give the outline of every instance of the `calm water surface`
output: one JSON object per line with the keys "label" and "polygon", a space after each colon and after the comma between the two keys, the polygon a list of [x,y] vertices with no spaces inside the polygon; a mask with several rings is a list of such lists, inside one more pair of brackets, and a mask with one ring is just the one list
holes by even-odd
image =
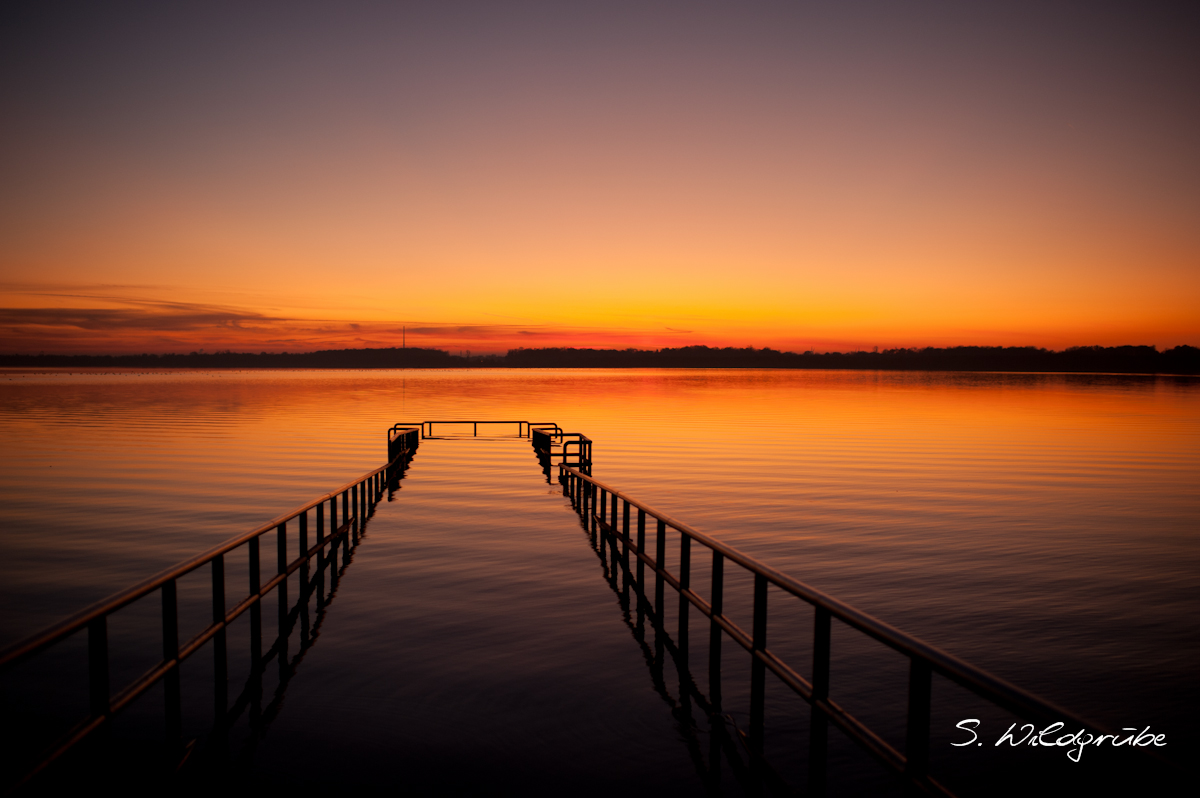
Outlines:
{"label": "calm water surface", "polygon": [[[550,371],[0,372],[0,525],[6,556],[0,643],[6,645],[87,604],[357,476],[385,460],[385,431],[392,423],[433,418],[514,418],[556,422],[595,440],[596,476],[812,585],[1100,723],[1165,731],[1172,746],[1194,747],[1188,724],[1200,705],[1195,663],[1200,660],[1200,382],[1193,379],[1119,376],[752,371]],[[252,770],[265,784],[290,781],[300,752],[334,746],[313,777],[337,781],[352,771],[363,785],[418,783],[431,768],[459,773],[462,789],[536,783],[600,792],[635,782],[649,791],[703,794],[694,763],[700,740],[672,710],[672,681],[656,671],[562,494],[545,480],[526,442],[437,440],[424,443],[399,489],[376,514],[282,708],[254,752]],[[903,745],[904,660],[834,625],[833,690],[846,707]],[[961,717],[988,717],[968,698],[935,683],[935,757],[968,787],[973,771],[992,766],[949,746]],[[806,664],[811,621],[804,607],[772,604],[772,650]],[[774,740],[804,737],[803,724],[782,693],[771,696]],[[113,632],[117,651],[157,645],[155,626],[133,619]],[[883,789],[837,749],[850,794]],[[114,672],[135,675],[146,665],[132,653]],[[740,701],[736,677],[728,695],[731,708]],[[203,597],[199,582],[180,595]]]}

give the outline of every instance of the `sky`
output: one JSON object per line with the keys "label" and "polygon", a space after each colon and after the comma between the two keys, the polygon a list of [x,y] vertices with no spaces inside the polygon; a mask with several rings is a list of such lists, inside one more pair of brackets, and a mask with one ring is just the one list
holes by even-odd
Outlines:
{"label": "sky", "polygon": [[520,346],[666,347],[697,344],[825,351],[898,346],[1200,344],[1200,10],[1184,5],[1129,3],[520,3],[36,3],[3,5],[0,22],[0,353],[93,353],[310,350],[402,345],[496,353]]}

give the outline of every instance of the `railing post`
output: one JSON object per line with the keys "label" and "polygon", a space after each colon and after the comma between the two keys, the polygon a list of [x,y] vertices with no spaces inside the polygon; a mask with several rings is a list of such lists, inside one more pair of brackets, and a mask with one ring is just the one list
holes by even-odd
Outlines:
{"label": "railing post", "polygon": [[758,655],[765,651],[767,634],[767,581],[764,575],[755,574],[754,585],[751,687],[750,740],[757,752],[762,750],[764,730],[765,700],[765,665]]}
{"label": "railing post", "polygon": [[666,541],[665,522],[657,518],[657,533],[655,567],[656,574],[654,615],[659,625],[665,621],[664,607],[664,585],[663,572],[665,568]]}
{"label": "railing post", "polygon": [[610,534],[610,554],[611,564],[610,569],[614,575],[617,569],[617,540],[618,536],[617,521],[617,498],[614,492],[606,492],[605,497],[605,508],[601,511],[607,518]]}
{"label": "railing post", "polygon": [[167,740],[173,743],[178,741],[182,734],[180,676],[178,633],[177,584],[175,578],[163,583],[161,590],[162,604],[162,649],[164,662],[176,661],[163,677],[164,687],[165,728]]}
{"label": "railing post", "polygon": [[358,541],[358,531],[362,524],[362,515],[359,503],[359,484],[351,485],[351,487],[348,492],[350,497],[350,506],[354,513],[354,520],[350,534],[353,538],[355,545]]}
{"label": "railing post", "polygon": [[603,488],[599,488],[597,497],[595,517],[600,535],[599,540],[599,544],[601,559],[604,559],[606,539],[604,532],[604,516],[607,505],[606,499],[607,493]]}
{"label": "railing post", "polygon": [[598,496],[598,487],[593,483],[589,482],[587,516],[588,523],[594,539],[597,529],[596,508],[596,504]]}
{"label": "railing post", "polygon": [[350,523],[353,517],[356,523],[358,519],[351,514],[355,506],[350,503],[351,495],[350,489],[342,492],[343,523],[347,528],[346,534],[342,536],[341,540],[343,549],[342,554],[343,565],[348,559],[350,544],[350,529],[357,526]]}
{"label": "railing post", "polygon": [[927,662],[914,656],[910,661],[910,665],[905,772],[908,777],[915,780],[924,779],[928,769],[931,686],[931,669]]}
{"label": "railing post", "polygon": [[107,716],[110,711],[109,678],[109,666],[106,616],[103,615],[88,622],[89,709],[93,717]]}
{"label": "railing post", "polygon": [[[277,527],[277,576],[286,573],[288,565],[286,535],[287,521],[280,523]],[[280,584],[286,584],[286,582]]]}
{"label": "railing post", "polygon": [[[250,606],[251,626],[252,671],[257,672],[261,664],[262,651],[261,630],[261,598]],[[260,536],[255,535],[248,541],[249,553],[248,583],[250,596],[255,596],[260,592],[261,586],[260,563]]]}
{"label": "railing post", "polygon": [[308,540],[308,512],[307,510],[298,515],[298,557],[302,557],[304,566],[307,566],[308,559],[307,557],[310,547]]}
{"label": "railing post", "polygon": [[338,551],[341,539],[335,534],[337,529],[331,527],[330,542],[327,561],[330,579],[330,591],[334,590],[338,583]]}
{"label": "railing post", "polygon": [[717,619],[723,615],[723,571],[724,555],[714,549],[712,563],[711,606],[712,616],[710,623],[709,669],[709,696],[713,707],[719,709],[721,702],[721,680],[722,630]]}
{"label": "railing post", "polygon": [[678,577],[680,585],[679,602],[678,633],[678,649],[684,662],[687,663],[689,612],[691,601],[682,593],[690,588],[690,565],[691,537],[681,530],[679,573]]}
{"label": "railing post", "polygon": [[301,628],[301,651],[309,641],[310,628],[309,608],[308,604],[311,582],[310,560],[309,555],[310,548],[308,534],[308,511],[306,510],[299,515],[298,544],[298,556],[302,558],[300,569],[299,599]]}
{"label": "railing post", "polygon": [[624,509],[620,523],[620,599],[626,611],[629,607],[629,584],[630,580],[629,567],[629,499],[625,499]]}
{"label": "railing post", "polygon": [[[637,530],[636,545],[640,556],[645,554],[645,537],[646,515],[644,510],[639,507],[637,518]],[[644,573],[644,560],[639,556],[636,565],[636,580],[638,588],[639,600],[639,606],[642,602],[641,596],[644,595],[645,588]]]}
{"label": "railing post", "polygon": [[[609,570],[614,580],[619,579],[619,573],[618,534],[615,525],[610,526],[609,541]],[[617,582],[614,581],[614,587]]]}
{"label": "railing post", "polygon": [[828,697],[829,685],[829,676],[831,629],[831,612],[823,606],[816,606],[814,624],[813,665],[813,678],[812,683],[814,700],[824,700]]}
{"label": "railing post", "polygon": [[324,603],[325,541],[325,501],[320,501],[316,508],[316,541],[318,545],[317,557],[316,576],[317,607],[319,612]]}
{"label": "railing post", "polygon": [[628,500],[625,500],[623,507],[622,530],[623,547],[622,552],[622,564],[623,596],[627,604],[630,577],[629,564],[631,507]]}
{"label": "railing post", "polygon": [[302,637],[302,644],[307,641],[309,629],[309,623],[307,607],[310,583],[310,569],[308,553],[310,549],[308,538],[308,512],[307,510],[298,515],[298,557],[302,558],[300,569],[300,592],[299,599],[302,606],[301,619],[302,627],[301,631]]}
{"label": "railing post", "polygon": [[[287,660],[289,607],[287,585],[287,581],[285,577],[276,587],[278,603],[278,656],[281,680],[283,678]],[[283,522],[277,526],[277,575],[286,574],[288,565],[287,558],[287,540],[286,535],[287,523]]]}
{"label": "railing post", "polygon": [[[250,682],[251,686],[251,705],[250,718],[251,728],[257,729],[261,716],[262,664],[262,597],[250,605],[251,666]],[[248,578],[250,595],[255,596],[260,593],[261,587],[260,556],[260,536],[256,535],[249,542],[249,561]]]}
{"label": "railing post", "polygon": [[819,707],[819,703],[828,700],[829,688],[831,638],[831,613],[826,607],[815,606],[812,679],[813,693],[810,720],[809,770],[808,775],[809,793],[817,796],[824,795],[827,787],[828,719],[824,711]]}
{"label": "railing post", "polygon": [[212,590],[212,623],[222,625],[213,637],[214,675],[214,720],[218,734],[224,729],[228,701],[228,673],[226,617],[224,559],[222,555],[217,555],[211,562]]}

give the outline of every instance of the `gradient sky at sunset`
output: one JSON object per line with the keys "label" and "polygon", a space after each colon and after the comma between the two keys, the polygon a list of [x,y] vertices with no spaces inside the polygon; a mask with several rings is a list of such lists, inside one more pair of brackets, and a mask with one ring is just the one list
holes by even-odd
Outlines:
{"label": "gradient sky at sunset", "polygon": [[408,344],[487,352],[518,346],[754,345],[796,350],[938,345],[1200,344],[1200,14],[1192,8],[1130,3],[804,3],[441,3],[32,3],[0,10],[0,352],[274,351],[398,345],[405,327]]}

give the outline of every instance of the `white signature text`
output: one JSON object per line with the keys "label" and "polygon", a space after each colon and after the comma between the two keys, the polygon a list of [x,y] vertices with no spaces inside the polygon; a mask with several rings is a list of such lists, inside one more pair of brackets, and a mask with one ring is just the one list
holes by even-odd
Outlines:
{"label": "white signature text", "polygon": [[[1023,745],[1068,748],[1067,757],[1077,764],[1081,759],[1084,748],[1090,745],[1097,747],[1108,745],[1115,747],[1126,746],[1134,747],[1165,746],[1165,734],[1152,734],[1149,725],[1140,731],[1135,727],[1125,727],[1121,730],[1130,734],[1096,734],[1082,729],[1072,732],[1062,733],[1067,725],[1059,720],[1039,730],[1031,722],[1019,726],[1015,723],[994,743],[997,748],[1006,743],[1012,748]],[[973,744],[983,745],[976,730],[980,724],[980,719],[968,718],[957,723],[955,727],[972,735],[970,740],[950,744],[956,748]]]}

